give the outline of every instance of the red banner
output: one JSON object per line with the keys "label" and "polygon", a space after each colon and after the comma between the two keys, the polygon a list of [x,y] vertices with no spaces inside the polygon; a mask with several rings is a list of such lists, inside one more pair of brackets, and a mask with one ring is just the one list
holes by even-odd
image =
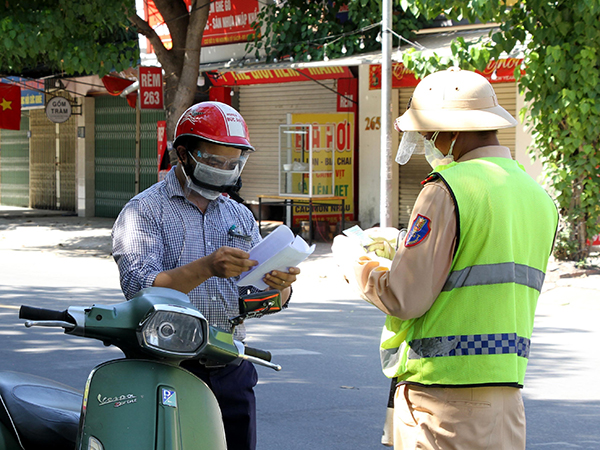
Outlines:
{"label": "red banner", "polygon": [[163,109],[163,92],[162,69],[159,67],[139,67],[139,81],[140,103],[140,109]]}
{"label": "red banner", "polygon": [[170,158],[167,149],[167,140],[166,121],[157,121],[157,145],[158,167],[158,180],[160,181],[164,178],[171,168],[170,162]]}
{"label": "red banner", "polygon": [[21,114],[21,90],[19,86],[9,85],[11,84],[0,83],[0,129],[16,130],[20,130]]}
{"label": "red banner", "polygon": [[[202,46],[204,47],[222,44],[229,44],[247,41],[248,36],[254,33],[251,23],[256,20],[259,9],[258,0],[212,0],[210,4],[209,16],[203,33]],[[172,46],[171,36],[162,16],[156,7],[153,0],[146,0],[144,4],[145,13],[148,23],[161,39],[164,46],[169,50]],[[147,40],[147,53],[153,53],[153,48]],[[192,0],[184,0],[189,12]]]}
{"label": "red banner", "polygon": [[[521,66],[523,60],[519,58],[502,59],[490,61],[484,71],[475,71],[482,75],[492,83],[515,82],[514,70]],[[392,88],[395,89],[407,87],[415,87],[420,80],[416,78],[413,72],[409,70],[401,63],[394,63],[392,66]],[[369,89],[381,89],[381,65],[370,65],[369,70]]]}
{"label": "red banner", "polygon": [[337,112],[351,112],[358,113],[358,80],[355,78],[347,78],[343,79],[339,79],[337,85]]}
{"label": "red banner", "polygon": [[328,79],[349,78],[354,78],[348,67],[334,66],[336,67],[323,67],[304,69],[271,69],[242,72],[209,73],[211,81],[214,86],[227,86],[274,83],[291,82]]}

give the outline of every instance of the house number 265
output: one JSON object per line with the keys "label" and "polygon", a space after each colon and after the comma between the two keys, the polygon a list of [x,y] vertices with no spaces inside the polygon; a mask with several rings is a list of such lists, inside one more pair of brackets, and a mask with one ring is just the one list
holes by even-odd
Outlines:
{"label": "house number 265", "polygon": [[374,116],[376,117],[365,117],[366,127],[365,125],[365,130],[369,131],[370,130],[379,130],[381,125],[379,116]]}

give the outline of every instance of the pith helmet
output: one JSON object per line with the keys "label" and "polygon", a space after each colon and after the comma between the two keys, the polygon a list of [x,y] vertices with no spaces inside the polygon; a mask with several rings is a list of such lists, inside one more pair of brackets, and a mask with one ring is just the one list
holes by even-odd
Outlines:
{"label": "pith helmet", "polygon": [[427,75],[416,87],[406,112],[396,120],[395,127],[401,131],[464,131],[495,130],[512,127],[518,123],[512,115],[498,104],[497,97],[492,86],[488,80],[475,72],[453,68]]}

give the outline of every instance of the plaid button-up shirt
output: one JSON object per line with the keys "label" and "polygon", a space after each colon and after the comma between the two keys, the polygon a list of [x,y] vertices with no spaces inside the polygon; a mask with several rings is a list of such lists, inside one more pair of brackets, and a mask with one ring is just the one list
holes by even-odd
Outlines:
{"label": "plaid button-up shirt", "polygon": [[[204,214],[186,199],[173,168],[164,180],[152,186],[129,201],[119,215],[112,230],[113,256],[119,268],[121,287],[128,300],[140,290],[151,286],[159,273],[181,266],[212,253],[222,246],[237,247],[247,252],[261,240],[257,224],[249,209],[225,196],[221,196],[210,202]],[[228,319],[239,314],[238,298],[242,294],[259,291],[255,288],[239,287],[235,284],[238,277],[226,279],[211,277],[187,294],[193,305],[201,311],[211,325],[230,330]],[[247,241],[240,237],[233,236],[227,233],[233,224],[239,234],[252,236],[252,241]],[[245,329],[243,324],[236,327],[235,339],[245,339]]]}

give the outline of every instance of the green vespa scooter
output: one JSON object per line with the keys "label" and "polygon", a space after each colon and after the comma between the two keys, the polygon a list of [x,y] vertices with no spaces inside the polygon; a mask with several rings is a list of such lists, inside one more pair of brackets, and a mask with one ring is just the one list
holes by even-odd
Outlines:
{"label": "green vespa scooter", "polygon": [[26,326],[51,326],[64,328],[66,334],[101,340],[106,345],[115,345],[123,351],[125,358],[105,362],[94,368],[88,378],[83,394],[67,386],[36,376],[11,372],[0,372],[0,450],[74,449],[83,450],[189,450],[193,449],[226,450],[226,444],[220,409],[213,394],[204,382],[178,366],[183,360],[214,361],[224,364],[239,364],[243,359],[278,370],[282,367],[269,362],[271,354],[257,349],[252,349],[233,339],[233,328],[245,319],[275,312],[281,309],[279,291],[267,291],[240,298],[241,315],[231,319],[232,330],[213,328],[198,310],[192,306],[185,294],[167,288],[149,288],[141,291],[131,300],[110,306],[70,307],[62,312],[22,306],[19,317],[27,320]]}

